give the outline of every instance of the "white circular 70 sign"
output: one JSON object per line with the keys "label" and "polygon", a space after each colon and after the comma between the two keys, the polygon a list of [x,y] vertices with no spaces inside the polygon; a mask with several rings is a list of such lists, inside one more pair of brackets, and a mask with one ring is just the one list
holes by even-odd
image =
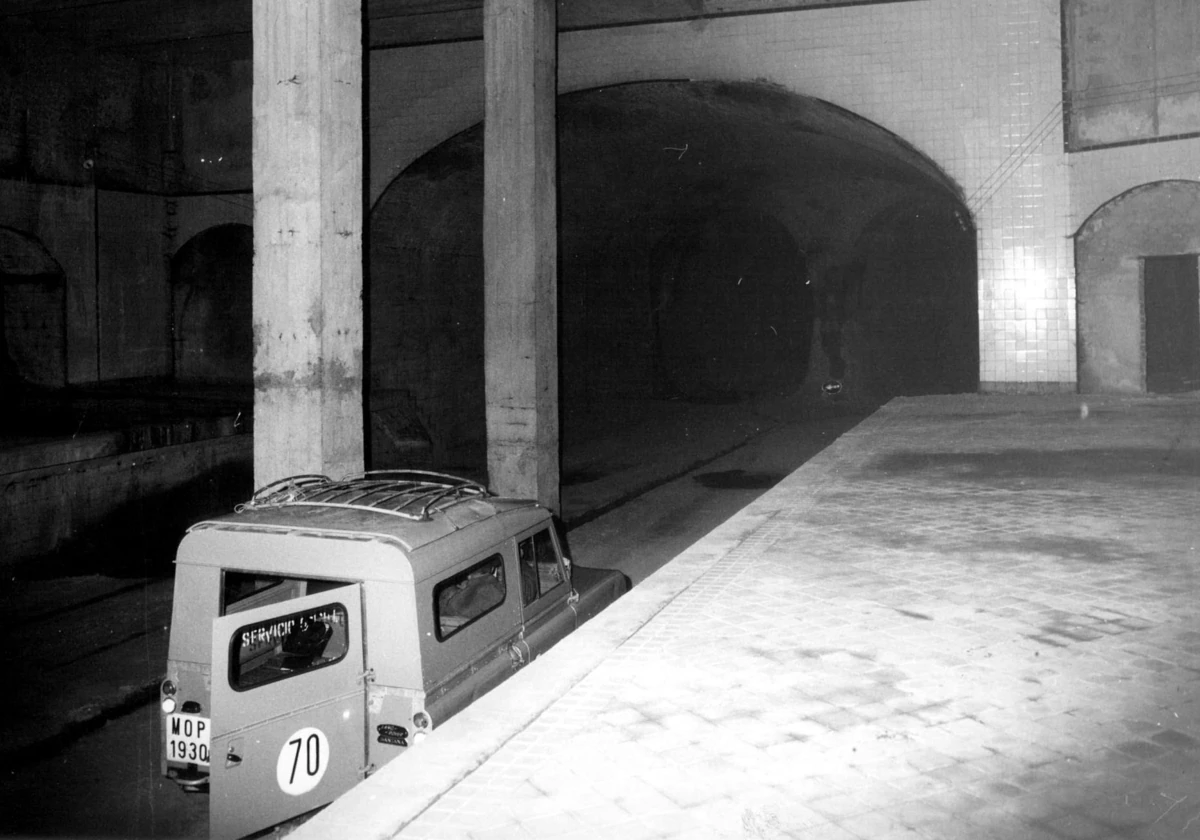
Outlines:
{"label": "white circular 70 sign", "polygon": [[280,790],[295,797],[313,790],[321,780],[329,764],[330,754],[328,739],[322,731],[311,726],[299,730],[286,740],[281,750],[277,763],[277,782]]}

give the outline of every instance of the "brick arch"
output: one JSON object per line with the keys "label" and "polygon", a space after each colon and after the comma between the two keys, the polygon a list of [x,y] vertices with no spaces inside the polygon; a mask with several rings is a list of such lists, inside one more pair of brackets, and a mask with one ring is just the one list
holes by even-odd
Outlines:
{"label": "brick arch", "polygon": [[1146,392],[1142,259],[1148,256],[1200,254],[1200,181],[1166,180],[1139,185],[1107,201],[1091,214],[1074,236],[1076,271],[1079,392],[1083,393],[1137,393]]}

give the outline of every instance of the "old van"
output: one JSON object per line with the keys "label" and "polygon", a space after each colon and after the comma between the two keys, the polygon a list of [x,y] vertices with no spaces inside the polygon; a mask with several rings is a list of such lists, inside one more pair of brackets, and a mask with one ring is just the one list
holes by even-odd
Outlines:
{"label": "old van", "polygon": [[477,483],[436,473],[389,471],[336,482],[321,476],[298,476],[267,486],[229,516],[199,523],[188,531],[178,550],[167,672],[161,687],[163,773],[189,791],[209,791],[211,836],[241,837],[325,805],[526,664],[627,590],[628,581],[618,572],[572,567],[564,556],[550,512],[531,501],[498,498]]}

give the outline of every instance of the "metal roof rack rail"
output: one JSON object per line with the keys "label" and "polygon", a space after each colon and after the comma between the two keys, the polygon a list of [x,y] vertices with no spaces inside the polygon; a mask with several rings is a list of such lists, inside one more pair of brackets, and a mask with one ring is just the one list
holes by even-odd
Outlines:
{"label": "metal roof rack rail", "polygon": [[461,477],[435,472],[416,470],[382,470],[368,472],[336,481],[324,475],[297,475],[273,482],[256,491],[250,500],[235,507],[237,513],[252,509],[304,506],[342,508],[384,513],[416,521],[430,520],[433,514],[470,499],[486,498],[492,495],[484,485]]}

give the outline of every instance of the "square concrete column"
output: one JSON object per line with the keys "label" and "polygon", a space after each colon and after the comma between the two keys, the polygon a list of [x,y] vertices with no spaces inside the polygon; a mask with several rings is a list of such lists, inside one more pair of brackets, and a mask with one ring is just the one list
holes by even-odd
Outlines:
{"label": "square concrete column", "polygon": [[554,0],[484,0],[485,81],[484,178],[485,366],[489,483],[500,494],[535,499],[556,512],[559,508],[559,435],[557,305],[556,92],[556,12]]}
{"label": "square concrete column", "polygon": [[363,276],[362,243],[363,218],[362,49],[361,0],[253,0],[253,157],[254,221],[253,314],[255,358],[254,465],[257,486],[296,473],[322,473],[337,477],[363,470]]}

